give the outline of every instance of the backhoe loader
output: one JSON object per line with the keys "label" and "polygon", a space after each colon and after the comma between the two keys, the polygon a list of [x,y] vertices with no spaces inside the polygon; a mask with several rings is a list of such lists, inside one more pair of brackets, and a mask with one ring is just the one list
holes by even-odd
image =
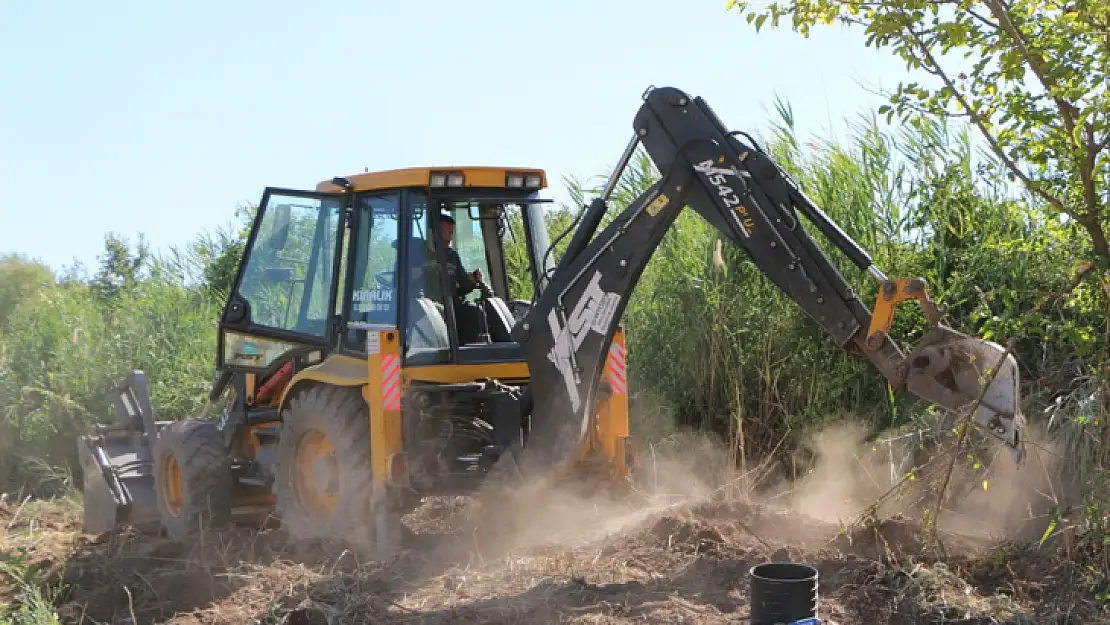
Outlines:
{"label": "backhoe loader", "polygon": [[[633,123],[633,134],[604,189],[579,215],[562,256],[555,260],[539,193],[547,179],[540,169],[488,167],[420,168],[367,173],[321,182],[314,191],[266,189],[219,324],[216,378],[208,398],[225,402],[220,419],[155,422],[143,372],[134,372],[116,388],[119,422],[81,438],[86,494],[86,531],[99,532],[124,524],[181,536],[240,518],[276,517],[295,538],[347,537],[392,550],[399,538],[401,515],[431,494],[475,493],[518,480],[575,479],[618,487],[628,482],[637,458],[629,428],[622,315],[629,297],[665,233],[683,209],[690,207],[742,250],[761,272],[848,352],[868,358],[889,383],[950,411],[966,411],[1021,462],[1022,429],[1016,360],[997,345],[945,327],[922,279],[889,279],[747,134],[728,131],[705,101],[671,87],[647,89]],[[633,154],[642,146],[662,177],[602,227],[610,196]],[[870,310],[808,234],[799,215],[879,286]],[[888,336],[897,303],[917,300],[929,321],[929,332],[907,355]],[[522,237],[531,284],[511,284],[506,243]],[[447,221],[458,225],[454,245],[465,271],[481,268],[488,281],[474,281],[449,261],[451,242],[439,235]]]}

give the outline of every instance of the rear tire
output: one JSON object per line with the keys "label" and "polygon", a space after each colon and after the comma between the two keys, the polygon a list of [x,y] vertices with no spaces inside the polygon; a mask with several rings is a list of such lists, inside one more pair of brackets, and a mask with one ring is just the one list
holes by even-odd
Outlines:
{"label": "rear tire", "polygon": [[371,510],[372,477],[368,407],[358,388],[315,386],[294,397],[285,413],[278,445],[275,487],[277,515],[291,537],[298,540],[337,539],[362,543],[369,542],[374,534]]}
{"label": "rear tire", "polygon": [[207,529],[220,529],[230,524],[232,479],[222,435],[214,422],[188,420],[171,423],[162,428],[153,447],[155,474],[155,494],[161,525],[171,537],[179,539]]}

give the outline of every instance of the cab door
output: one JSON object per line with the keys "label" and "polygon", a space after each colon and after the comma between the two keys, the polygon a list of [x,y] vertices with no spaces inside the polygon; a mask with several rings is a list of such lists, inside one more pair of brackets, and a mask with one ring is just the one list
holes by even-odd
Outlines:
{"label": "cab door", "polygon": [[218,342],[217,367],[262,372],[288,351],[301,347],[328,347],[335,340],[342,243],[347,220],[347,194],[267,188],[264,193],[241,259],[234,284],[220,320]]}

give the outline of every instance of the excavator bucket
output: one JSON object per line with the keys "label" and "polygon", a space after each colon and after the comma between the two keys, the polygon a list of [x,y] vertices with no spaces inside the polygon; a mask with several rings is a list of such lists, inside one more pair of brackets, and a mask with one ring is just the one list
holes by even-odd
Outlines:
{"label": "excavator bucket", "polygon": [[1022,432],[1024,421],[1020,408],[1019,372],[1016,359],[996,343],[969,336],[939,324],[932,327],[906,358],[908,368],[905,382],[907,390],[920,397],[961,414],[973,409],[972,421],[1008,446],[1016,463],[1021,463],[1023,456]]}
{"label": "excavator bucket", "polygon": [[116,422],[108,425],[95,424],[92,433],[77,437],[78,450],[83,476],[83,531],[97,535],[127,526],[133,527],[145,533],[156,533],[161,525],[155,498],[152,451],[153,439],[162,423],[154,422],[146,377],[142,371],[134,371],[110,389],[110,394],[116,413]]}

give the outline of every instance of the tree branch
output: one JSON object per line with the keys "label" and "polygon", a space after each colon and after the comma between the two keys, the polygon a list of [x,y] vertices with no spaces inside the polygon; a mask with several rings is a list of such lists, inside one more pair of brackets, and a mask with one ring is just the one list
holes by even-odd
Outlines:
{"label": "tree branch", "polygon": [[1013,342],[1012,338],[1008,343],[1004,352],[990,371],[989,377],[982,387],[979,396],[963,416],[961,424],[957,426],[960,430],[956,445],[937,497],[936,503],[932,513],[930,524],[933,536],[940,548],[943,557],[947,558],[947,553],[939,534],[939,523],[942,504],[948,488],[960,450],[970,429],[974,425],[973,416],[984,400],[986,394],[1001,370],[1003,364],[1013,351]]}
{"label": "tree branch", "polygon": [[987,26],[995,30],[1000,30],[1001,28],[999,24],[991,21],[984,16],[982,16],[971,8],[965,10],[972,16]]}
{"label": "tree branch", "polygon": [[[1096,142],[1092,141],[1094,144],[1095,157],[1097,158],[1097,154],[1110,147],[1110,130],[1108,130],[1102,141]],[[1088,130],[1093,136],[1093,114],[1092,117],[1092,121],[1087,122],[1089,126]],[[1110,114],[1103,115],[1103,121],[1110,122]],[[1110,40],[1108,40],[1108,45],[1110,45]]]}
{"label": "tree branch", "polygon": [[1097,153],[1110,147],[1110,131],[1105,138],[1095,146],[1095,152],[1097,157]]}
{"label": "tree branch", "polygon": [[[965,11],[986,25],[996,30],[1000,29],[999,25],[991,21],[985,17],[977,13],[969,7],[962,6],[962,0],[931,0],[926,4],[942,6],[948,5],[955,6],[959,10]],[[885,6],[884,4],[880,3],[880,6]]]}
{"label": "tree branch", "polygon": [[1080,167],[1080,175],[1087,207],[1087,215],[1096,220],[1099,216],[1099,204],[1093,175],[1099,150],[1095,144],[1094,129],[1092,124],[1088,122],[1086,126],[1087,150],[1085,166]]}
{"label": "tree branch", "polygon": [[1080,218],[1066,207],[1060,199],[1045,190],[1020,169],[1017,165],[1004,151],[993,134],[989,132],[980,114],[971,104],[964,93],[956,86],[954,82],[940,66],[933,54],[916,33],[907,27],[907,31],[911,35],[926,61],[935,69],[935,73],[955,95],[985,139],[993,151],[1012,173],[1039,196],[1059,211],[1075,218]]}
{"label": "tree branch", "polygon": [[1091,262],[1087,262],[1082,265],[1068,285],[1058,291],[1053,293],[1034,309],[1029,313],[1037,315],[1045,313],[1049,307],[1079,286],[1086,275],[1096,267],[1095,263]]}
{"label": "tree branch", "polygon": [[1002,5],[1001,0],[986,0],[986,4],[1005,32],[1009,35],[1028,63],[1034,74],[1056,104],[1070,137],[1074,132],[1076,117],[1078,111],[1075,106],[1053,93],[1056,83],[1049,79],[1044,68],[1044,59],[1031,51],[1023,35],[1009,17],[1006,6]]}

